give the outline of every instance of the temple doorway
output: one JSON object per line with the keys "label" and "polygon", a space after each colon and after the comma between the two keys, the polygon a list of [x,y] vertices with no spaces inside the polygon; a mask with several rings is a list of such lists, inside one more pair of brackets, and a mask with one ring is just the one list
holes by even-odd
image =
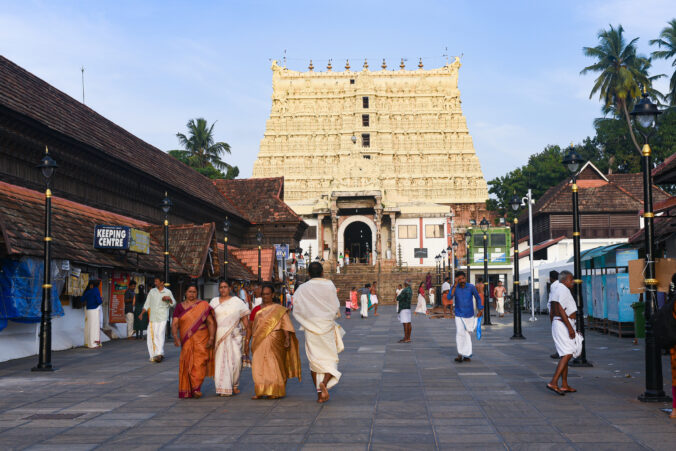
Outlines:
{"label": "temple doorway", "polygon": [[349,252],[350,262],[359,263],[368,263],[369,252],[371,252],[372,234],[371,228],[365,223],[360,221],[356,221],[348,225],[344,232],[344,248],[346,252]]}

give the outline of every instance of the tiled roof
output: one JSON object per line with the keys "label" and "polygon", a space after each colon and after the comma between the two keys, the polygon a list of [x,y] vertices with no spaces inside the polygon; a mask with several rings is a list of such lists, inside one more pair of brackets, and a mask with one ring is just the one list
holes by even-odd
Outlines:
{"label": "tiled roof", "polygon": [[[132,270],[136,269],[157,272],[163,271],[164,265],[163,244],[151,238],[150,243],[150,254],[140,254],[98,250],[93,247],[95,225],[122,225],[147,230],[148,223],[124,216],[87,206],[54,196],[52,200],[52,254],[54,259],[66,259],[80,263]],[[43,256],[44,215],[44,193],[5,183],[0,181],[0,230],[3,236],[7,253],[10,255]],[[170,273],[186,274],[187,270],[174,260],[170,258]]]}
{"label": "tiled roof", "polygon": [[669,157],[662,163],[652,170],[652,175],[654,178],[656,183],[676,183],[676,152]]}
{"label": "tiled roof", "polygon": [[[230,279],[243,280],[241,281],[247,280],[249,281],[257,279],[257,272],[255,274],[244,265],[236,256],[232,251],[237,249],[229,246],[228,249],[228,278]],[[221,242],[217,244],[218,250],[218,257],[219,264],[217,273],[222,274],[222,269],[220,265],[222,258],[224,246]]]}
{"label": "tiled roof", "polygon": [[0,55],[0,105],[32,119],[55,131],[80,142],[145,173],[149,177],[155,177],[172,190],[181,191],[214,207],[237,216],[237,211],[214,187],[210,180],[161,150],[143,141],[102,116],[93,110],[3,57]]}
{"label": "tiled roof", "polygon": [[231,204],[236,205],[240,212],[254,224],[279,223],[298,223],[302,221],[283,200],[284,177],[274,177],[272,178],[258,178],[226,180],[222,179],[214,180],[214,184],[223,195],[228,199]]}
{"label": "tiled roof", "polygon": [[[189,224],[169,226],[169,251],[171,255],[187,269],[190,276],[197,278],[202,276],[214,235],[215,227],[215,223],[206,223],[201,225]],[[148,229],[156,241],[164,246],[164,226],[153,226]]]}
{"label": "tiled roof", "polygon": [[[258,271],[258,248],[244,248],[229,250],[229,254],[233,255],[250,270],[250,271],[257,279]],[[276,260],[275,255],[275,251],[273,247],[263,247],[261,250],[261,276],[263,281],[272,281],[273,277]]]}
{"label": "tiled roof", "polygon": [[[534,252],[537,252],[541,250],[549,247],[553,245],[566,238],[564,234],[564,236],[560,236],[554,239],[550,239],[546,241],[534,246]],[[530,249],[527,249],[519,253],[518,258],[522,258],[526,257],[530,255]]]}
{"label": "tiled roof", "polygon": [[[580,181],[578,189],[580,211],[584,213],[599,212],[638,212],[643,206],[643,197],[642,174],[638,173],[630,174],[610,174],[606,176],[609,181],[601,183],[600,178],[596,179],[588,177]],[[570,180],[567,179],[546,191],[536,202],[533,210],[534,214],[567,212],[571,212],[571,198],[572,194]],[[654,202],[660,202],[667,199],[669,195],[659,187],[653,185],[653,196]],[[527,211],[521,214],[520,220],[527,221]]]}

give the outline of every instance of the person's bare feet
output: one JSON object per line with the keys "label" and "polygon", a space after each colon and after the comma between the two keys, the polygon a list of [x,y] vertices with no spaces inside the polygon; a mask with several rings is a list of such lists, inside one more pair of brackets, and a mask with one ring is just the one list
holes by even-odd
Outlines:
{"label": "person's bare feet", "polygon": [[250,398],[253,400],[257,400],[262,399],[265,397],[261,396],[254,396]]}
{"label": "person's bare feet", "polygon": [[670,415],[669,414],[669,418],[676,419],[676,409],[672,409],[672,411]]}
{"label": "person's bare feet", "polygon": [[320,403],[324,403],[328,401],[330,397],[328,390],[326,386],[322,381],[319,385],[320,393],[320,395],[318,401]]}
{"label": "person's bare feet", "polygon": [[198,399],[202,397],[202,393],[200,391],[196,391],[193,393],[193,397],[196,399]]}
{"label": "person's bare feet", "polygon": [[233,394],[239,394],[240,392],[241,391],[237,388],[233,388]]}
{"label": "person's bare feet", "polygon": [[567,385],[565,386],[562,385],[560,389],[562,392],[569,393],[573,393],[577,392],[577,390]]}

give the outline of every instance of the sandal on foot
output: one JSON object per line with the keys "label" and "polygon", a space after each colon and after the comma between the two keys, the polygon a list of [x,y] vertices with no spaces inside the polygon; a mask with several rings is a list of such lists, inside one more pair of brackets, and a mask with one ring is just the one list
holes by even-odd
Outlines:
{"label": "sandal on foot", "polygon": [[552,386],[551,384],[547,384],[546,387],[550,390],[561,396],[563,396],[566,394],[562,391],[557,387]]}
{"label": "sandal on foot", "polygon": [[565,393],[575,393],[578,391],[575,389],[570,387],[566,388],[563,388],[563,387],[559,390]]}
{"label": "sandal on foot", "polygon": [[464,359],[460,356],[459,356],[454,359],[454,360],[459,363],[461,363],[463,360]]}

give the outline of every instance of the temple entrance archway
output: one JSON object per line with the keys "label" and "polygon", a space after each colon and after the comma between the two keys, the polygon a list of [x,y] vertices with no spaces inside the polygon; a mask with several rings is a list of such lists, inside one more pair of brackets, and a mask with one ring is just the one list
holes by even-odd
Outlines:
{"label": "temple entrance archway", "polygon": [[343,221],[338,230],[338,254],[343,254],[347,251],[350,256],[350,263],[356,262],[363,263],[367,262],[368,252],[371,256],[369,262],[374,263],[374,254],[376,231],[376,226],[372,219],[368,217],[359,215],[350,216],[350,217]]}

